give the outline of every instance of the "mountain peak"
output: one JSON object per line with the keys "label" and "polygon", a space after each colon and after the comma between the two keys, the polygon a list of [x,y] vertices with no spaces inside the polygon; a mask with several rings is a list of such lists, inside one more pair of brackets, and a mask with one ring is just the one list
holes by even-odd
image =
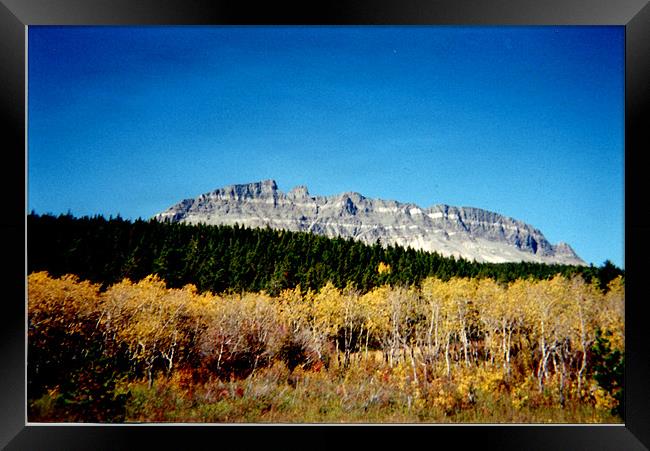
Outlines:
{"label": "mountain peak", "polygon": [[304,185],[298,185],[289,191],[288,195],[294,198],[308,198],[309,196],[308,188]]}
{"label": "mountain peak", "polygon": [[267,179],[260,182],[259,183],[264,187],[266,187],[273,190],[277,190],[278,189],[276,181],[273,179]]}
{"label": "mountain peak", "polygon": [[234,184],[225,186],[214,191],[213,193],[217,198],[224,199],[242,199],[255,198],[269,196],[273,196],[277,191],[277,185],[275,180],[269,179],[256,182],[241,184]]}
{"label": "mountain peak", "polygon": [[475,207],[458,207],[440,204],[423,209],[412,203],[403,203],[392,200],[372,199],[351,191],[336,195],[311,197],[305,185],[296,186],[286,194],[278,190],[276,180],[268,179],[253,183],[229,185],[193,199],[185,200],[156,215],[155,219],[175,222],[238,225],[248,227],[266,227],[315,233],[331,237],[352,238],[372,245],[379,239],[385,245],[398,245],[471,260],[493,262],[509,262],[524,261],[581,265],[585,264],[566,243],[552,245],[539,230],[521,221]]}

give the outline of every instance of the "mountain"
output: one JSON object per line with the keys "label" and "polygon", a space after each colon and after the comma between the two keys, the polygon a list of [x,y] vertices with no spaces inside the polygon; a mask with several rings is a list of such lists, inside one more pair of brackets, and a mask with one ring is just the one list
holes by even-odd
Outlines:
{"label": "mountain", "polygon": [[266,227],[315,233],[331,237],[353,238],[369,244],[377,242],[436,252],[445,256],[454,256],[481,262],[516,262],[523,261],[580,265],[586,265],[567,243],[551,244],[539,230],[523,222],[492,212],[476,208],[435,205],[425,209],[411,203],[367,198],[354,191],[331,196],[311,196],[305,186],[299,186],[286,193],[279,190],[274,179],[254,183],[229,185],[191,199],[186,199],[156,215],[154,219],[161,221],[231,225],[237,224],[247,227]]}

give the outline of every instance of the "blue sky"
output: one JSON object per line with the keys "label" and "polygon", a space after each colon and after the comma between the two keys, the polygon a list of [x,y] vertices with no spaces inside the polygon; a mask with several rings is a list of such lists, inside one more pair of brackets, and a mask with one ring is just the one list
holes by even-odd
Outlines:
{"label": "blue sky", "polygon": [[351,190],[372,197],[415,203],[423,207],[441,203],[483,208],[519,219],[540,229],[551,242],[567,241],[585,261],[599,265],[606,259],[624,267],[624,27],[59,27],[29,26],[28,95],[28,209],[41,213],[64,213],[147,218],[181,200],[230,184],[274,178],[283,192],[304,183],[312,194],[329,195]]}

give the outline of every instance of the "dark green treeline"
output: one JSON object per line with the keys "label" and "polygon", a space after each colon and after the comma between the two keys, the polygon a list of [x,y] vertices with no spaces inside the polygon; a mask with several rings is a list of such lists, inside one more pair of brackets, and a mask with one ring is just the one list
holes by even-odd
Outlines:
{"label": "dark green treeline", "polygon": [[[133,221],[117,218],[38,215],[33,213],[28,216],[27,244],[28,272],[45,270],[55,277],[68,273],[108,286],[125,278],[135,281],[155,272],[171,287],[180,287],[189,283],[195,284],[200,291],[208,290],[213,292],[265,290],[276,295],[281,289],[296,287],[318,289],[329,281],[341,288],[351,283],[363,292],[381,284],[402,285],[418,284],[424,277],[435,276],[445,280],[451,277],[489,277],[502,282],[531,277],[537,279],[549,278],[559,273],[568,277],[579,273],[588,281],[597,278],[603,288],[612,279],[624,272],[607,261],[600,267],[586,267],[529,263],[475,263],[463,259],[445,258],[438,254],[394,246],[383,247],[378,243],[371,246],[349,239],[331,239],[313,234],[226,226],[190,225],[139,220]],[[379,262],[390,265],[390,272],[378,273]]]}

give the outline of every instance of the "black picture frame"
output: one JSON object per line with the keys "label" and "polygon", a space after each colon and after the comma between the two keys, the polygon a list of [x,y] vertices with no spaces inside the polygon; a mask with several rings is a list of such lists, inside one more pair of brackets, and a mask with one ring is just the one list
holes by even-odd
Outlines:
{"label": "black picture frame", "polygon": [[[176,0],[0,0],[0,101],[6,130],[4,134],[2,204],[0,223],[4,264],[2,307],[0,315],[0,446],[10,450],[35,449],[129,449],[139,447],[171,449],[214,447],[227,445],[226,438],[235,440],[237,448],[272,446],[338,447],[349,443],[350,437],[363,441],[365,449],[388,443],[384,440],[395,438],[404,445],[436,447],[450,440],[454,447],[478,446],[499,449],[641,450],[650,448],[650,358],[644,326],[647,311],[643,274],[644,260],[649,254],[650,220],[646,219],[645,186],[643,151],[648,148],[650,71],[650,7],[647,0],[590,1],[586,0],[455,0],[421,0],[310,2],[290,6],[272,2]],[[552,25],[619,25],[625,27],[626,50],[625,101],[625,156],[626,384],[625,424],[621,426],[500,425],[400,426],[365,426],[338,428],[313,425],[177,426],[131,425],[27,426],[25,397],[26,273],[26,133],[25,74],[26,27],[32,25],[103,25],[276,24],[337,24]]]}

